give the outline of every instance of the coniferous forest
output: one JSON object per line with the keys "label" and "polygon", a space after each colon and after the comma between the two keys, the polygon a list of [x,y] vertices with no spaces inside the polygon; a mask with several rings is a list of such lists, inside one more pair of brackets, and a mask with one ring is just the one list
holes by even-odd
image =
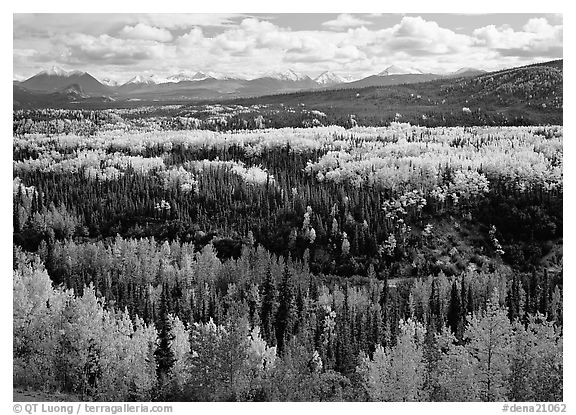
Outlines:
{"label": "coniferous forest", "polygon": [[422,127],[393,122],[388,127],[332,126],[266,129],[258,117],[241,129],[199,128],[199,123],[182,121],[177,130],[147,116],[119,110],[15,112],[13,150],[13,197],[14,387],[69,394],[83,400],[136,401],[563,401],[562,167],[563,163],[563,127]]}

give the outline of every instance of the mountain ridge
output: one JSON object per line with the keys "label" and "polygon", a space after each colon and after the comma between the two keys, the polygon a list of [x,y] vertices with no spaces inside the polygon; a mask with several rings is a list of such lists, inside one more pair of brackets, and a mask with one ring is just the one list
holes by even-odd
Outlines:
{"label": "mountain ridge", "polygon": [[[265,95],[305,89],[326,88],[339,87],[343,85],[354,87],[407,83],[428,81],[445,75],[427,74],[415,68],[404,69],[396,65],[391,65],[381,72],[358,80],[352,80],[348,77],[325,71],[314,78],[289,68],[282,71],[269,72],[259,76],[246,78],[237,76],[198,71],[193,73],[184,71],[165,77],[154,74],[138,74],[123,83],[103,76],[100,81],[89,73],[76,70],[68,71],[55,67],[41,72],[23,81],[13,81],[30,91],[54,92],[74,83],[81,85],[86,94],[93,96],[109,95],[126,96],[133,94],[141,95],[147,92],[156,96],[167,90],[171,96],[176,88],[181,87],[181,93],[191,99],[195,98],[191,91],[200,89],[201,83],[192,88],[189,82],[198,82],[219,81],[213,95],[217,99],[223,91],[241,96]],[[481,72],[477,71],[464,74],[460,76],[476,74]],[[169,88],[164,84],[173,84]],[[467,72],[475,70],[466,68]]]}
{"label": "mountain ridge", "polygon": [[[515,71],[519,68],[510,68],[490,73],[466,67],[447,75],[427,74],[391,74],[384,76],[373,75],[356,81],[339,83],[329,83],[334,74],[326,71],[314,79],[307,76],[301,76],[293,71],[279,77],[284,79],[265,77],[250,79],[216,79],[209,73],[197,72],[193,74],[183,72],[177,82],[159,82],[160,78],[152,76],[136,76],[129,82],[119,86],[105,85],[87,73],[72,71],[64,73],[57,70],[50,72],[44,71],[22,82],[14,81],[14,106],[18,107],[21,100],[24,107],[34,107],[35,95],[39,106],[47,106],[46,94],[53,94],[54,105],[64,104],[69,100],[63,92],[68,86],[78,85],[82,97],[92,102],[100,101],[104,103],[109,102],[112,97],[117,105],[132,100],[158,102],[190,102],[212,100],[227,100],[274,96],[280,94],[304,93],[309,92],[313,94],[324,91],[359,90],[366,88],[379,88],[425,84],[431,82],[450,82],[456,79],[472,79],[479,76]],[[556,60],[546,63],[534,65],[534,67],[551,66],[561,70],[561,65]],[[398,71],[393,66],[391,72]]]}
{"label": "mountain ridge", "polygon": [[70,85],[77,84],[88,94],[93,95],[104,95],[110,93],[110,87],[106,86],[101,83],[94,77],[87,72],[75,71],[67,72],[54,67],[53,70],[42,71],[26,80],[19,83],[20,86],[31,91],[50,92],[55,92],[64,89]]}
{"label": "mountain ridge", "polygon": [[391,65],[381,72],[376,75],[379,76],[403,75],[416,74],[414,75],[424,74],[424,72],[416,68],[403,68],[395,65]]}

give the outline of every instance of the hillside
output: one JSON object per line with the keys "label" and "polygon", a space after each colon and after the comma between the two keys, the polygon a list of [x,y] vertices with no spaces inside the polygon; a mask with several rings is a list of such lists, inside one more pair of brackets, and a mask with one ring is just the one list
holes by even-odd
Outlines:
{"label": "hillside", "polygon": [[380,75],[374,75],[355,81],[335,86],[336,89],[350,88],[353,89],[376,86],[387,86],[405,84],[409,84],[425,82],[445,78],[445,76],[434,74],[421,74],[392,74],[384,76]]}
{"label": "hillside", "polygon": [[533,65],[484,74],[469,78],[440,79],[421,83],[354,89],[339,89],[296,93],[235,100],[231,103],[244,105],[265,104],[283,104],[289,106],[304,105],[324,112],[330,117],[336,119],[344,119],[354,114],[358,123],[362,125],[384,125],[394,120],[429,126],[452,125],[486,125],[562,124],[563,92],[563,69],[562,60]]}
{"label": "hillside", "polygon": [[55,92],[45,92],[31,91],[18,85],[13,85],[13,109],[19,109],[42,108],[68,108],[81,107],[106,106],[113,102],[113,98],[106,96],[92,97],[86,94],[84,89],[79,84],[71,84],[63,89]]}
{"label": "hillside", "polygon": [[[137,86],[131,87],[130,98],[115,96],[88,96],[64,90],[48,93],[39,93],[23,88],[21,84],[14,84],[13,109],[53,108],[88,109],[127,108],[149,105],[159,107],[166,104],[184,104],[181,110],[169,112],[165,116],[181,116],[193,112],[203,105],[222,103],[228,105],[239,105],[256,108],[258,113],[249,116],[263,115],[267,127],[302,126],[304,121],[287,112],[287,108],[299,108],[320,111],[326,115],[322,124],[350,125],[352,114],[358,124],[372,126],[388,125],[392,120],[427,126],[488,125],[517,125],[562,124],[563,94],[563,60],[550,62],[477,75],[437,79],[425,82],[357,88],[328,88],[261,96],[271,83],[277,86],[283,83],[287,89],[294,83],[270,78],[264,78],[245,83],[235,80],[217,80],[211,77],[201,81],[155,85],[155,90]],[[243,95],[255,95],[250,98],[239,98],[235,92],[240,87]],[[399,76],[428,76],[427,75],[394,75],[375,77],[384,79]],[[303,89],[311,80],[297,81]],[[190,99],[191,94],[197,97],[192,103]],[[86,94],[86,89],[80,85],[82,92]]]}

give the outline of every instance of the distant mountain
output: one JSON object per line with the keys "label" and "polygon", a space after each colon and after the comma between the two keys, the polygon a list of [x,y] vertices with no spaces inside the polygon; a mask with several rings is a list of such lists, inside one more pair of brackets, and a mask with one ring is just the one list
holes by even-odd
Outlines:
{"label": "distant mountain", "polygon": [[214,72],[207,72],[208,76],[218,80],[246,80],[250,79],[250,77],[237,75],[233,74],[229,74]]}
{"label": "distant mountain", "polygon": [[416,68],[405,68],[394,65],[391,65],[379,73],[353,82],[335,84],[331,85],[334,88],[359,88],[379,86],[389,86],[405,84],[411,84],[432,81],[437,79],[461,77],[469,77],[487,73],[484,71],[472,68],[463,68],[453,73],[445,75],[430,73],[426,73]]}
{"label": "distant mountain", "polygon": [[143,100],[151,99],[156,100],[189,100],[225,98],[238,96],[237,91],[245,85],[247,81],[235,79],[217,79],[210,76],[200,80],[184,80],[177,82],[166,82],[158,84],[135,84],[123,85],[117,89],[117,95],[122,98],[127,99],[137,98]]}
{"label": "distant mountain", "polygon": [[189,74],[183,72],[170,76],[165,79],[169,82],[174,83],[188,81],[199,81],[211,78],[213,77],[205,73],[201,72],[197,72],[193,74]]}
{"label": "distant mountain", "polygon": [[136,85],[153,85],[157,84],[162,83],[156,76],[157,75],[136,75],[123,84],[121,85],[123,86]]}
{"label": "distant mountain", "polygon": [[444,77],[442,75],[432,74],[425,74],[421,73],[417,74],[399,74],[379,75],[383,72],[379,74],[370,76],[350,83],[336,85],[335,87],[342,88],[358,88],[378,86],[387,86],[405,84],[409,84],[430,81]]}
{"label": "distant mountain", "polygon": [[376,75],[378,76],[382,76],[401,75],[414,74],[419,75],[425,73],[420,70],[415,68],[404,68],[394,65],[392,65],[387,68],[381,72]]}
{"label": "distant mountain", "polygon": [[473,68],[469,67],[464,67],[448,75],[448,76],[453,77],[464,77],[480,75],[486,73],[486,71]]}
{"label": "distant mountain", "polygon": [[67,77],[73,75],[79,74],[83,74],[83,72],[77,70],[69,71],[69,72],[64,70],[64,69],[54,66],[50,69],[41,71],[38,75],[58,76],[63,77]]}
{"label": "distant mountain", "polygon": [[291,69],[283,71],[272,72],[265,74],[259,78],[255,78],[257,79],[270,78],[279,80],[284,81],[294,81],[292,82],[306,81],[312,79],[307,75],[296,72]]}
{"label": "distant mountain", "polygon": [[99,80],[100,83],[106,86],[114,88],[118,86],[119,86],[119,82],[115,80],[108,78],[104,78]]}
{"label": "distant mountain", "polygon": [[89,95],[86,94],[83,89],[79,84],[72,84],[61,91],[62,93],[66,95],[72,99],[78,99],[89,98]]}
{"label": "distant mountain", "polygon": [[[380,94],[389,91],[411,88],[414,96],[426,96],[426,88],[442,86],[448,90],[456,81],[467,87],[456,90],[469,92],[462,105],[459,101],[453,111],[460,105],[472,108],[474,101],[478,99],[479,105],[497,99],[497,104],[505,101],[505,93],[489,94],[490,98],[480,98],[496,84],[488,83],[474,92],[469,91],[471,84],[479,79],[490,79],[497,74],[507,74],[506,88],[517,89],[512,83],[524,79],[518,72],[519,68],[487,73],[473,68],[464,68],[449,74],[423,73],[417,69],[392,65],[375,75],[349,82],[342,76],[326,71],[314,79],[290,69],[253,79],[243,79],[210,72],[178,73],[165,78],[155,75],[138,75],[119,86],[108,79],[98,81],[88,73],[77,71],[67,71],[57,68],[42,72],[21,83],[14,81],[14,106],[31,105],[36,101],[42,106],[56,106],[74,101],[79,103],[96,102],[106,103],[113,98],[118,103],[138,100],[138,102],[159,102],[238,99],[260,97],[264,103],[268,96],[297,93],[297,95],[316,94],[320,98],[325,93],[334,92],[334,107],[340,107],[339,99],[349,99],[347,90],[354,94],[351,101],[356,102],[356,93],[362,95],[361,89],[372,88]],[[562,73],[562,60],[523,67],[530,74],[547,69],[552,77]],[[558,102],[541,101],[537,104],[549,109]],[[532,106],[537,95],[528,93],[524,99],[530,101]],[[453,95],[448,94],[439,101],[451,102]],[[356,103],[349,110],[355,112]],[[515,105],[525,105],[514,100]],[[417,103],[410,101],[410,106]],[[528,83],[525,90],[529,89]]]}
{"label": "distant mountain", "polygon": [[95,78],[86,72],[76,71],[72,71],[68,72],[60,68],[53,67],[51,70],[43,71],[20,83],[19,85],[27,89],[32,91],[51,92],[60,91],[71,85],[78,84],[87,95],[101,95],[110,93],[109,88],[101,83]]}
{"label": "distant mountain", "polygon": [[302,90],[309,90],[318,88],[318,84],[307,75],[298,74],[292,71],[289,71],[273,76],[268,75],[260,78],[244,81],[243,86],[236,92],[241,96],[258,96],[279,93],[283,93]]}
{"label": "distant mountain", "polygon": [[[460,76],[471,71],[462,71],[459,76],[452,75],[436,76],[432,81],[382,85],[363,86],[353,88],[349,85],[360,85],[367,79],[392,80],[396,77],[410,77],[421,80],[424,75],[410,74],[406,75],[372,76],[359,81],[327,88],[285,94],[233,100],[229,104],[250,105],[279,105],[296,107],[303,104],[307,107],[326,113],[329,121],[346,119],[353,113],[359,125],[386,125],[397,118],[400,113],[402,122],[430,126],[495,125],[563,125],[563,60],[542,63],[490,72],[475,76]],[[471,112],[465,112],[462,108],[469,108]]]}
{"label": "distant mountain", "polygon": [[269,73],[262,77],[254,79],[240,79],[219,74],[198,72],[194,74],[181,73],[168,77],[165,82],[158,82],[158,77],[151,76],[143,77],[135,77],[117,89],[118,94],[127,97],[145,99],[149,98],[161,100],[166,99],[174,100],[179,99],[214,99],[265,95],[318,88],[318,84],[308,76],[291,70],[276,72]]}
{"label": "distant mountain", "polygon": [[29,90],[18,85],[13,86],[13,109],[28,108],[66,108],[82,106],[86,108],[95,105],[100,107],[103,105],[109,105],[114,99],[108,96],[88,96],[78,84],[73,84],[61,90],[54,92],[46,92]]}
{"label": "distant mountain", "polygon": [[329,71],[325,71],[313,80],[317,83],[322,86],[327,86],[339,84],[349,82],[348,79],[344,78],[344,77]]}
{"label": "distant mountain", "polygon": [[258,96],[324,88],[343,88],[417,82],[432,79],[429,74],[406,74],[398,75],[399,72],[413,72],[418,71],[413,69],[403,69],[396,66],[391,66],[381,73],[386,75],[375,75],[356,82],[350,82],[342,76],[326,71],[314,79],[307,75],[290,69],[267,73],[260,77],[252,79],[241,79],[237,77],[209,72],[182,72],[166,77],[159,76],[155,74],[138,74],[122,84],[108,78],[98,81],[88,73],[77,71],[67,71],[57,68],[42,72],[20,84],[14,83],[32,91],[51,92],[61,92],[69,86],[77,84],[81,90],[81,94],[88,96],[114,96],[121,99],[137,98],[142,100],[151,99],[160,100],[164,99],[175,100],[217,99],[224,98]]}

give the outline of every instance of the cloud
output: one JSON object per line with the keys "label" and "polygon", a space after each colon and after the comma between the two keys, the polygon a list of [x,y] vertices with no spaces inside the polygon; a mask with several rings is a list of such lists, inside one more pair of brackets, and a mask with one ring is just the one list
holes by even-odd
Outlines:
{"label": "cloud", "polygon": [[465,66],[473,66],[482,69],[494,69],[529,63],[535,59],[561,57],[563,39],[561,18],[548,15],[525,20],[523,25],[513,27],[489,25],[475,28],[468,26],[462,32],[438,23],[430,16],[397,16],[395,24],[385,24],[391,19],[377,19],[365,14],[359,15],[342,14],[327,22],[320,16],[315,17],[317,26],[313,29],[299,29],[287,19],[275,20],[269,16],[174,14],[123,14],[85,15],[14,15],[13,72],[30,75],[55,64],[70,69],[81,69],[111,77],[128,79],[135,74],[153,71],[160,75],[197,70],[249,75],[290,68],[310,74],[327,70],[359,76],[377,73],[392,64],[435,72],[453,71]]}
{"label": "cloud", "polygon": [[407,56],[419,57],[450,54],[463,54],[475,43],[470,36],[456,33],[449,29],[441,27],[435,22],[426,20],[421,17],[414,17],[404,16],[399,23],[390,27],[378,30],[371,30],[365,27],[351,28],[346,31],[344,36],[338,44],[354,46],[366,56],[385,56],[393,59],[396,54],[403,54]]}
{"label": "cloud", "polygon": [[359,59],[364,59],[366,56],[357,46],[334,41],[337,39],[328,40],[317,37],[310,36],[302,38],[299,45],[288,50],[284,58],[288,62],[305,62],[312,63],[337,61],[340,62],[348,62]]}
{"label": "cloud", "polygon": [[229,27],[243,15],[236,14],[187,14],[183,13],[175,14],[165,13],[155,14],[133,13],[83,13],[57,14],[43,13],[39,14],[27,13],[17,13],[13,15],[14,38],[25,39],[33,36],[42,37],[51,37],[61,34],[74,33],[78,32],[95,35],[116,33],[120,29],[126,26],[135,26],[142,24],[153,27],[170,30],[185,30],[198,26],[202,27],[219,28]]}
{"label": "cloud", "polygon": [[238,26],[225,31],[212,38],[206,39],[207,44],[211,45],[210,48],[214,53],[232,53],[236,55],[253,56],[259,53],[264,53],[268,54],[281,53],[294,48],[301,48],[306,41],[314,42],[314,39],[303,35],[303,32],[294,32],[280,27],[270,22],[261,20],[254,18],[247,18],[242,20]]}
{"label": "cloud", "polygon": [[162,13],[158,14],[147,14],[139,15],[139,18],[151,25],[158,27],[170,29],[184,29],[196,26],[217,27],[223,27],[232,25],[236,19],[242,16],[241,14],[209,13],[188,14],[180,13]]}
{"label": "cloud", "polygon": [[202,29],[198,27],[194,27],[189,31],[181,36],[176,40],[176,44],[183,46],[190,46],[188,47],[197,46],[195,47],[201,46],[204,42],[205,38]]}
{"label": "cloud", "polygon": [[151,26],[149,26],[143,23],[139,23],[134,26],[126,26],[120,31],[120,35],[126,38],[133,39],[151,40],[161,42],[168,42],[172,41],[173,37],[170,31],[162,28],[158,28]]}
{"label": "cloud", "polygon": [[77,34],[72,36],[61,38],[62,43],[66,50],[61,59],[71,63],[97,62],[106,64],[125,65],[131,65],[145,60],[162,59],[166,57],[164,53],[168,50],[165,45],[157,42],[143,39],[123,39],[117,38],[107,35],[94,36],[81,34]]}
{"label": "cloud", "polygon": [[492,49],[504,56],[535,57],[562,57],[563,39],[562,25],[551,25],[546,18],[531,18],[523,27],[521,31],[516,31],[507,26],[497,27],[493,25],[484,26],[473,31],[476,46],[488,48]]}
{"label": "cloud", "polygon": [[403,17],[400,23],[392,28],[388,45],[393,49],[416,53],[421,55],[430,54],[436,54],[455,53],[463,50],[472,44],[472,40],[468,36],[456,33],[452,30],[440,27],[436,22],[424,20],[421,16],[416,17]]}
{"label": "cloud", "polygon": [[372,24],[372,22],[358,18],[349,14],[339,14],[336,19],[327,21],[321,24],[324,26],[334,29],[345,29],[351,27],[355,27],[368,25]]}

